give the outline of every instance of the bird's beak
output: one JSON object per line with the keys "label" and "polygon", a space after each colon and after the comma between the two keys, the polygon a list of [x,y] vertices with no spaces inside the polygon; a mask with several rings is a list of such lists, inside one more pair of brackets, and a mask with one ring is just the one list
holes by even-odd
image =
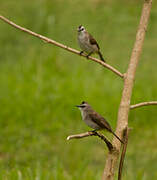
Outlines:
{"label": "bird's beak", "polygon": [[77,108],[81,107],[81,105],[77,105],[74,107],[79,107]]}

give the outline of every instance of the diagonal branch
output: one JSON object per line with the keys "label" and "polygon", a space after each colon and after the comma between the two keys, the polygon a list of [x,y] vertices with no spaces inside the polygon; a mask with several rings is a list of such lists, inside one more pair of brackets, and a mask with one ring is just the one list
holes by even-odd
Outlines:
{"label": "diagonal branch", "polygon": [[[44,41],[45,42],[52,44],[56,46],[64,49],[70,52],[74,53],[78,55],[80,55],[80,52],[77,50],[71,48],[60,43],[46,37],[29,30],[16,24],[4,17],[5,16],[0,15],[0,19],[5,22],[14,27],[15,27],[15,28],[27,33],[40,39]],[[103,66],[110,70],[117,75],[122,78],[124,77],[124,75],[116,69],[110,65],[104,62],[103,61],[93,57],[89,56],[88,59],[89,59],[97,63],[98,63]],[[81,56],[86,57],[86,55],[85,54],[81,54]]]}
{"label": "diagonal branch", "polygon": [[90,136],[97,136],[103,140],[106,144],[110,153],[112,151],[115,149],[112,144],[111,144],[109,140],[107,140],[107,138],[103,135],[97,132],[91,131],[89,131],[84,133],[73,135],[71,135],[67,137],[67,140],[74,139],[78,139]]}
{"label": "diagonal branch", "polygon": [[148,102],[144,102],[136,104],[130,106],[130,109],[134,109],[142,106],[155,105],[157,105],[157,101],[152,101]]}

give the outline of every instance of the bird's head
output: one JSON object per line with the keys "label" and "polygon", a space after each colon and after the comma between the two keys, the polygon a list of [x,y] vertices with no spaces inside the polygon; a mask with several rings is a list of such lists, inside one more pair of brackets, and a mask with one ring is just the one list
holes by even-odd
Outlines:
{"label": "bird's head", "polygon": [[85,30],[84,26],[80,25],[77,30],[78,30],[79,33],[82,32],[86,31]]}
{"label": "bird's head", "polygon": [[79,111],[84,111],[90,109],[91,108],[89,104],[87,102],[83,101],[80,105],[76,105],[76,107],[77,107],[81,110]]}

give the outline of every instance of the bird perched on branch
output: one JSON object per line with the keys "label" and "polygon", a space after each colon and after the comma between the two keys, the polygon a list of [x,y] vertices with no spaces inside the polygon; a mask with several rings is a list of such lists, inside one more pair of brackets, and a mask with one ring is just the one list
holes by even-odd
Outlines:
{"label": "bird perched on branch", "polygon": [[78,28],[78,42],[80,46],[80,48],[83,50],[79,53],[82,54],[84,52],[88,53],[87,54],[87,59],[91,54],[96,53],[98,54],[101,60],[105,62],[105,61],[100,51],[100,48],[98,44],[94,38],[93,39],[92,35],[89,34],[81,24]]}
{"label": "bird perched on branch", "polygon": [[100,115],[94,110],[92,108],[87,102],[83,101],[81,104],[76,106],[77,107],[80,109],[83,121],[90,127],[93,129],[95,130],[93,131],[101,130],[105,129],[111,133],[122,143],[124,142],[113,132],[113,131],[111,127],[108,122],[107,122],[105,118],[104,118]]}

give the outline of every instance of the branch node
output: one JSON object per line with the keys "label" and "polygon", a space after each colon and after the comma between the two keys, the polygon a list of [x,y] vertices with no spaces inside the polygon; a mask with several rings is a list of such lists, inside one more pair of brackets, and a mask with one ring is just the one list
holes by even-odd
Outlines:
{"label": "branch node", "polygon": [[124,73],[123,76],[124,81],[125,80],[127,75],[127,73]]}

